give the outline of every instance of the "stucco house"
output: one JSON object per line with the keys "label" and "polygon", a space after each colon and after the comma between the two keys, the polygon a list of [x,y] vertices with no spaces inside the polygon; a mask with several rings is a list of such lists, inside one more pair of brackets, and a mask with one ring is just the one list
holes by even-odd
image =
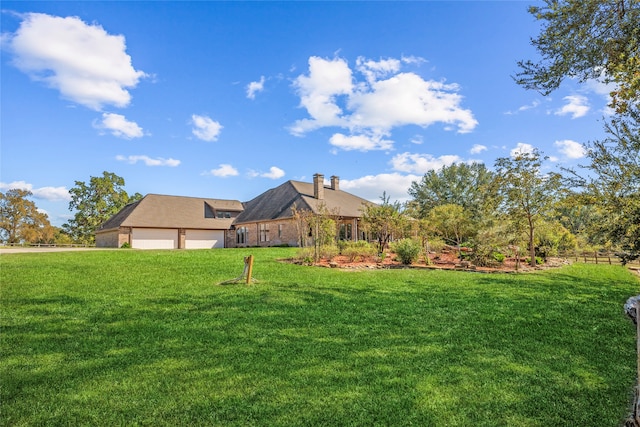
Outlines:
{"label": "stucco house", "polygon": [[331,176],[329,186],[325,186],[323,174],[314,174],[313,183],[290,180],[244,203],[239,201],[149,194],[139,201],[128,205],[102,225],[96,232],[96,247],[120,247],[127,242],[132,248],[149,249],[181,249],[287,245],[300,246],[300,233],[294,217],[292,208],[317,214],[324,209],[333,214],[340,227],[340,238],[347,240],[360,240],[364,237],[360,227],[361,210],[364,204],[371,204],[366,200],[341,190],[338,176]]}
{"label": "stucco house", "polygon": [[132,248],[147,249],[176,249],[221,248],[225,246],[226,234],[235,219],[243,209],[241,201],[149,194],[139,201],[126,205],[123,209],[100,226],[96,233],[96,247],[120,247],[127,242]]}

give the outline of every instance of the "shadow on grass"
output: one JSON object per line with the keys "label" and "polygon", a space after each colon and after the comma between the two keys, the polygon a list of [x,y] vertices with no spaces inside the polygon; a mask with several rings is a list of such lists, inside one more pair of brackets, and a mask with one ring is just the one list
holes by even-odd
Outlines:
{"label": "shadow on grass", "polygon": [[10,302],[20,313],[2,325],[3,363],[2,380],[3,424],[92,425],[142,424],[165,425],[435,425],[514,426],[617,425],[625,415],[634,376],[634,330],[621,313],[621,305],[633,284],[611,285],[606,277],[584,278],[574,272],[559,272],[535,276],[471,276],[460,273],[447,283],[436,283],[441,276],[414,272],[395,288],[380,284],[390,275],[359,276],[353,286],[294,284],[216,289],[196,294],[120,297],[107,300],[95,294],[82,299],[64,295],[14,300]]}

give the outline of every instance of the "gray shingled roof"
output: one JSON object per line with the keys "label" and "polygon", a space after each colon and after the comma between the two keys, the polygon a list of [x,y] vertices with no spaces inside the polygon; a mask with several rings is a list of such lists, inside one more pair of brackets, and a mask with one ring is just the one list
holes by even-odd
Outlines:
{"label": "gray shingled roof", "polygon": [[342,217],[361,217],[362,204],[371,204],[366,200],[341,190],[334,190],[329,187],[324,186],[324,199],[320,200],[314,198],[314,184],[297,181],[288,181],[266,192],[244,204],[244,210],[236,219],[234,224],[238,224],[292,217],[291,210],[294,203],[299,210],[310,210],[316,213],[323,203],[330,212],[337,211]]}
{"label": "gray shingled roof", "polygon": [[235,218],[205,218],[205,209],[207,205],[214,210],[239,213],[244,209],[241,201],[164,195],[148,194],[141,200],[128,205],[108,220],[99,228],[97,232],[115,229],[121,226],[130,227],[177,228],[204,229],[229,229]]}

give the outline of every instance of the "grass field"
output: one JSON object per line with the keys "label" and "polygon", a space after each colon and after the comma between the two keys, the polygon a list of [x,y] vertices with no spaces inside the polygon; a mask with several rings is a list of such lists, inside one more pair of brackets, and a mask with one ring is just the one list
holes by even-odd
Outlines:
{"label": "grass field", "polygon": [[[293,249],[275,249],[179,251],[142,251],[126,250],[0,255],[1,290],[0,295],[0,424],[5,425],[81,425],[360,426],[619,426],[629,411],[636,377],[635,327],[623,314],[622,303],[640,292],[640,280],[619,266],[574,265],[555,270],[517,275],[415,270],[341,271],[279,263],[276,259],[293,255]],[[241,274],[244,255],[255,254],[254,276],[258,284],[216,285]]]}

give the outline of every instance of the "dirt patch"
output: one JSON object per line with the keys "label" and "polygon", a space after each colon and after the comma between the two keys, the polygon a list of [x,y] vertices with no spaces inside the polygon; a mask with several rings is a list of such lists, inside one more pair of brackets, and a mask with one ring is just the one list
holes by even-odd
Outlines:
{"label": "dirt patch", "polygon": [[[515,258],[507,258],[501,263],[496,263],[491,266],[477,266],[468,261],[460,260],[456,253],[449,253],[429,254],[429,259],[427,262],[423,256],[416,262],[410,265],[404,265],[399,261],[394,253],[388,253],[383,257],[358,257],[354,259],[341,255],[335,256],[330,259],[322,259],[310,265],[321,267],[356,270],[373,269],[413,268],[451,270],[485,272],[483,273],[497,272],[508,273],[520,271],[521,272],[558,267],[570,263],[566,259],[554,258],[549,258],[545,264],[540,266],[532,267],[527,264],[524,259],[520,259],[518,263]],[[302,264],[304,262],[292,260],[286,260]]]}

